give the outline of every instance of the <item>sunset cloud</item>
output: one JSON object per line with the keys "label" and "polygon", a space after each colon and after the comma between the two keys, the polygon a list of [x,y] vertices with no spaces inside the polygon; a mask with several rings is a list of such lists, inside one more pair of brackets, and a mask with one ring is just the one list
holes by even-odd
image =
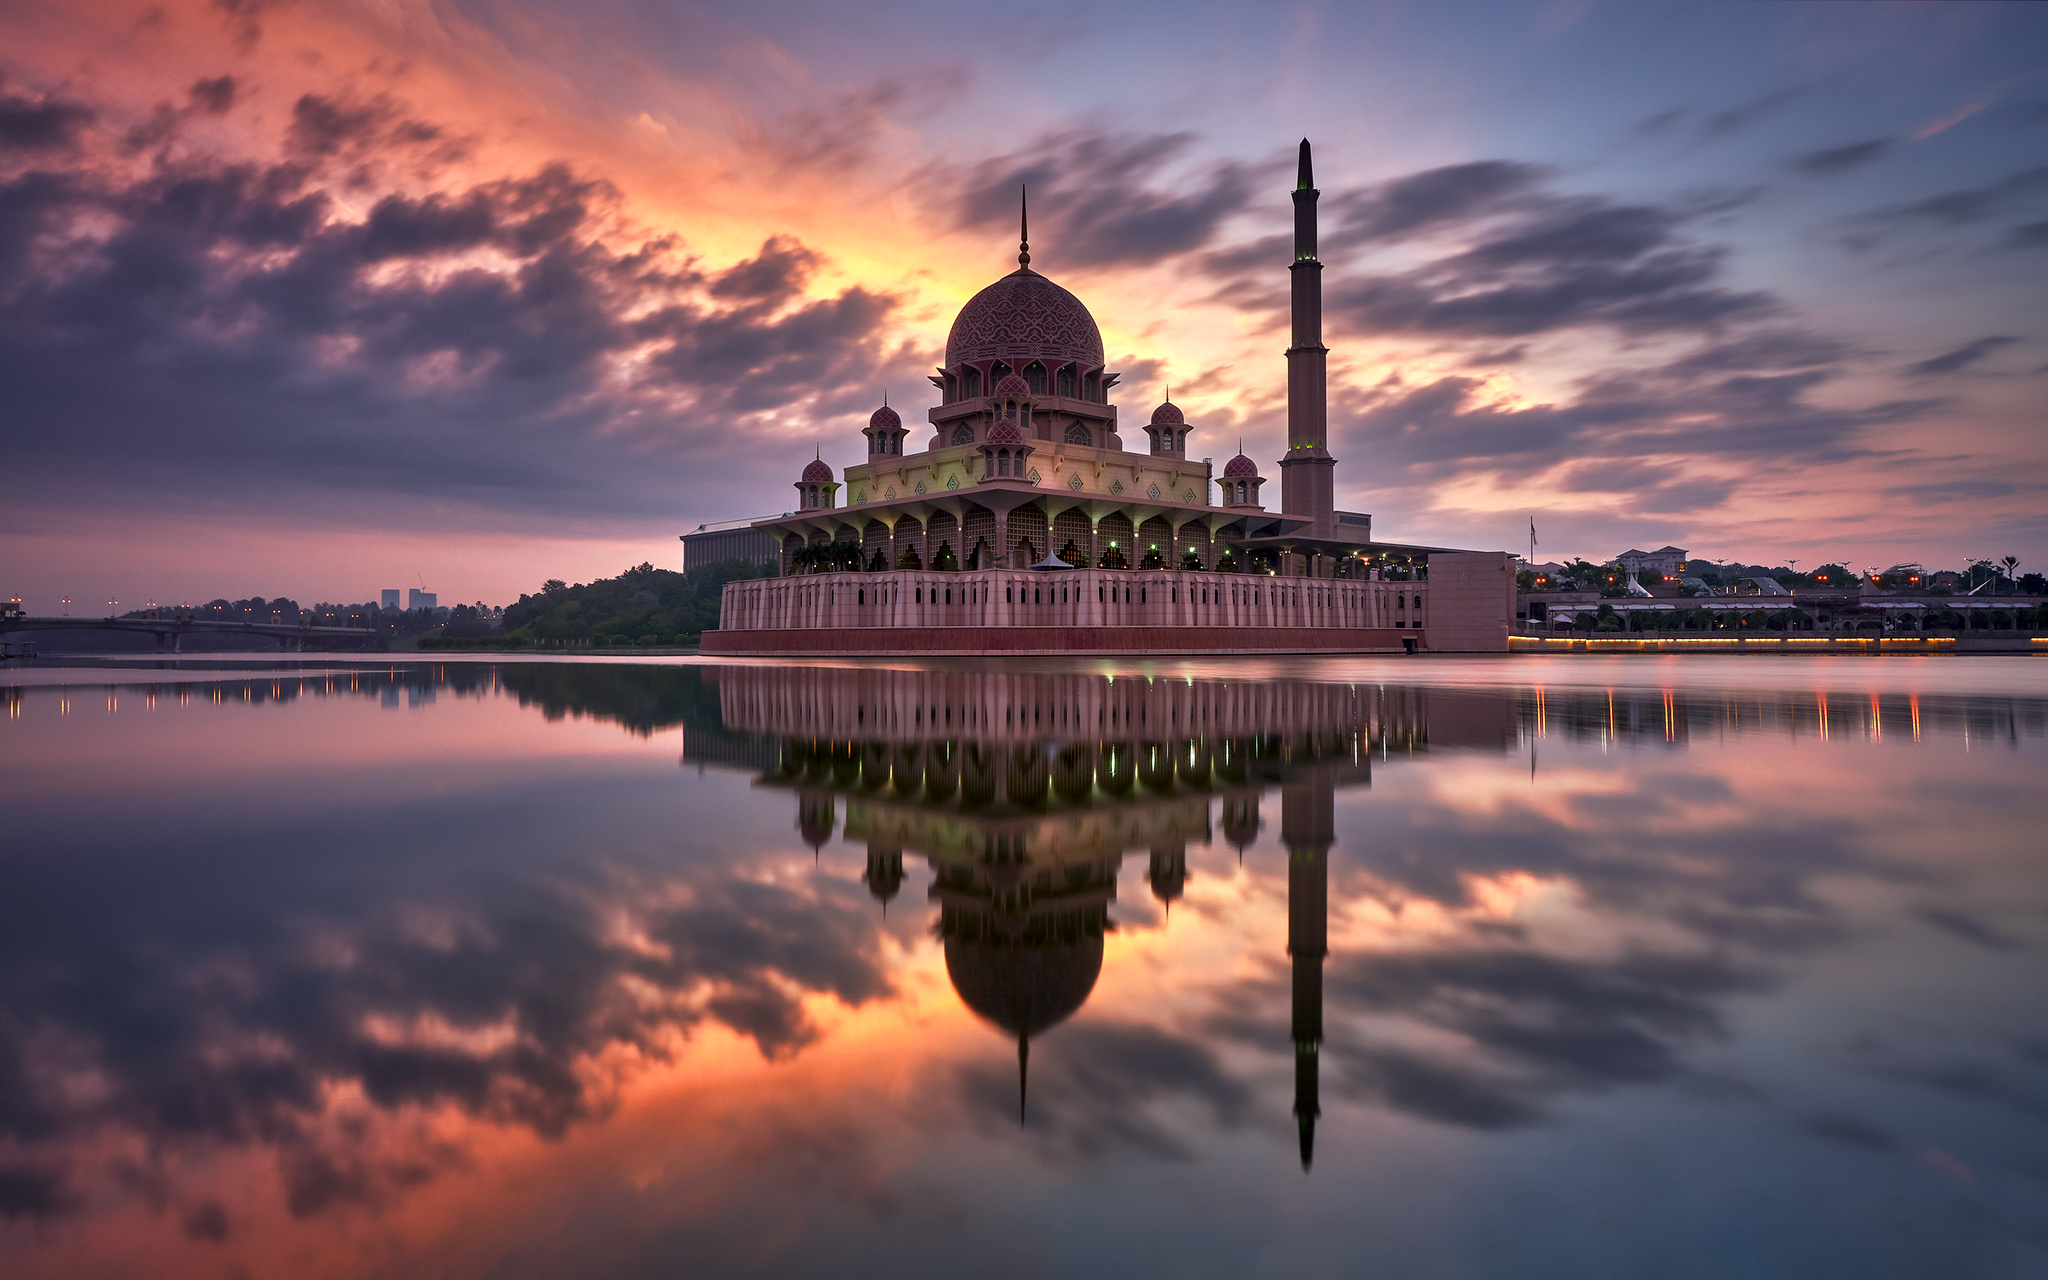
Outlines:
{"label": "sunset cloud", "polygon": [[[1930,91],[1843,139],[1829,82],[1790,84],[1752,67],[1713,90],[1598,104],[1631,128],[1516,133],[1523,114],[1576,110],[1577,90],[1540,109],[1391,70],[1356,101],[1342,50],[1364,36],[1339,19],[1312,55],[1260,35],[1236,47],[1210,94],[1161,69],[1204,56],[1200,32],[1145,28],[1143,65],[1109,61],[1127,22],[1111,14],[1080,44],[972,16],[903,44],[900,14],[826,41],[810,7],[755,14],[521,4],[394,23],[387,14],[237,3],[25,8],[0,67],[0,371],[12,393],[3,438],[17,482],[9,529],[69,548],[14,589],[80,591],[124,558],[93,524],[144,512],[200,545],[221,509],[278,530],[276,566],[323,563],[311,511],[444,541],[473,567],[508,533],[561,535],[564,566],[502,561],[470,595],[513,595],[541,577],[607,572],[621,542],[659,561],[695,523],[777,512],[813,442],[835,466],[858,459],[858,427],[885,392],[911,412],[958,305],[1011,264],[1019,187],[1030,187],[1034,265],[1082,295],[1102,327],[1132,415],[1171,382],[1207,455],[1279,456],[1292,141],[1316,134],[1340,500],[1375,510],[1387,535],[1485,546],[1555,504],[1594,556],[1646,536],[1744,553],[1786,496],[1769,470],[1797,464],[1814,520],[1850,512],[1871,489],[2048,481],[2048,459],[1995,379],[2029,378],[1994,359],[2038,295],[2048,183],[2028,159],[2047,115],[2003,103],[1910,146],[1896,140],[1982,90]],[[1996,542],[2048,536],[2017,496],[1896,511],[1870,556],[1940,560],[1964,523]],[[1545,39],[1590,48],[1615,37],[1592,13]],[[1256,77],[1304,56],[1297,106]],[[1544,56],[1502,34],[1467,52],[1483,62]],[[1573,487],[1593,474],[1645,478],[1632,492]],[[123,593],[217,592],[194,583],[120,585]],[[1961,255],[2007,262],[1977,287]],[[1396,38],[1429,48],[1439,35],[1418,19]],[[1942,333],[1918,332],[1918,312],[1939,305]],[[324,583],[277,583],[310,596],[350,593]],[[1881,159],[1888,199],[1860,190]],[[1995,63],[2018,35],[1970,55]]]}

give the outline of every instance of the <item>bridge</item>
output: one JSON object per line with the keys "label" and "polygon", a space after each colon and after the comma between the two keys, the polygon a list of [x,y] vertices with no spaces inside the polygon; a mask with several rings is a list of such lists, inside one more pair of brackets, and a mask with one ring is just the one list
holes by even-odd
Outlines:
{"label": "bridge", "polygon": [[183,637],[196,633],[242,634],[277,639],[281,650],[296,652],[309,649],[381,651],[389,647],[384,633],[364,628],[329,627],[205,619],[198,617],[167,617],[153,618],[36,617],[18,616],[0,617],[0,636],[29,632],[59,630],[95,630],[154,634],[159,651],[181,653]]}

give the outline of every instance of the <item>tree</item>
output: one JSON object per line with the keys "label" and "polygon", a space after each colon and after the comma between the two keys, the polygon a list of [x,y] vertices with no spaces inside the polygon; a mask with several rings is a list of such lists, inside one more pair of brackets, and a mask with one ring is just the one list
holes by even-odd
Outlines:
{"label": "tree", "polygon": [[1582,558],[1576,558],[1565,563],[1561,576],[1579,590],[1588,590],[1593,589],[1601,582],[1602,574],[1600,567]]}

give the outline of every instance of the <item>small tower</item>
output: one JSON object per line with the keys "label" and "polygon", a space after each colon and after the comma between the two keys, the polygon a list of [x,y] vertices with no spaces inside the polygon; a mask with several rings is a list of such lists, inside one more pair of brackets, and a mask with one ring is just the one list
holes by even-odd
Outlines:
{"label": "small tower", "polygon": [[1150,440],[1150,453],[1180,459],[1185,457],[1186,437],[1190,429],[1180,408],[1171,402],[1169,389],[1168,398],[1155,409],[1145,430]]}
{"label": "small tower", "polygon": [[837,818],[835,797],[829,792],[806,792],[799,793],[799,803],[797,829],[803,842],[817,854],[832,837]]}
{"label": "small tower", "polygon": [[805,467],[800,480],[796,483],[800,510],[832,509],[835,505],[836,490],[839,486],[834,480],[833,469],[818,458]]}
{"label": "small tower", "polygon": [[1029,479],[1028,458],[1033,451],[1033,446],[1018,420],[1013,417],[1005,417],[998,420],[987,432],[981,446],[984,460],[983,482],[1006,479]]}
{"label": "small tower", "polygon": [[1026,438],[1036,438],[1032,412],[1036,404],[1036,398],[1027,380],[1018,374],[1012,373],[1006,375],[997,382],[988,401],[993,417],[998,421],[1005,419],[1014,419]]}
{"label": "small tower", "polygon": [[1155,842],[1149,849],[1148,878],[1154,897],[1170,912],[1171,904],[1183,896],[1189,874],[1186,863],[1185,841]]}
{"label": "small tower", "polygon": [[1256,464],[1242,451],[1225,465],[1222,478],[1217,482],[1222,488],[1222,506],[1227,508],[1263,510],[1259,494],[1260,487],[1265,481],[1259,476]]}
{"label": "small tower", "polygon": [[1237,850],[1241,862],[1245,850],[1255,842],[1261,823],[1259,813],[1259,797],[1256,791],[1249,795],[1232,797],[1225,800],[1222,809],[1222,830],[1226,840]]}
{"label": "small tower", "polygon": [[886,397],[884,404],[872,414],[868,426],[862,430],[868,439],[868,453],[871,458],[901,455],[904,438],[907,434],[899,414],[886,404]]}
{"label": "small tower", "polygon": [[889,901],[898,894],[905,877],[901,849],[893,845],[881,845],[871,839],[868,846],[866,869],[862,877],[871,895],[882,904],[885,913]]}

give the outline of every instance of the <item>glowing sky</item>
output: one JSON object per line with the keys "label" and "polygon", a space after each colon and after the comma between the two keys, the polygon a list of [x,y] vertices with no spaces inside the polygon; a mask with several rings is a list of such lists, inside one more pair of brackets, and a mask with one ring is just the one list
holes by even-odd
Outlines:
{"label": "glowing sky", "polygon": [[780,512],[815,441],[838,467],[860,459],[859,427],[885,392],[918,423],[952,313],[1012,262],[1016,184],[1033,188],[1033,263],[1091,305],[1121,380],[1127,442],[1168,383],[1194,423],[1197,456],[1277,458],[1282,446],[1286,193],[1294,141],[1317,141],[1340,506],[1374,512],[1380,536],[1518,549],[1534,514],[1545,558],[1675,542],[1705,556],[1866,564],[2018,554],[2024,571],[2048,560],[2042,392],[2048,375],[2048,9],[2006,5],[1479,5],[1050,7],[465,3],[0,3],[0,368],[6,594],[29,604],[257,593],[351,601],[422,580],[445,600],[505,600],[553,575],[580,581],[644,559],[677,564],[677,534],[702,522]]}

